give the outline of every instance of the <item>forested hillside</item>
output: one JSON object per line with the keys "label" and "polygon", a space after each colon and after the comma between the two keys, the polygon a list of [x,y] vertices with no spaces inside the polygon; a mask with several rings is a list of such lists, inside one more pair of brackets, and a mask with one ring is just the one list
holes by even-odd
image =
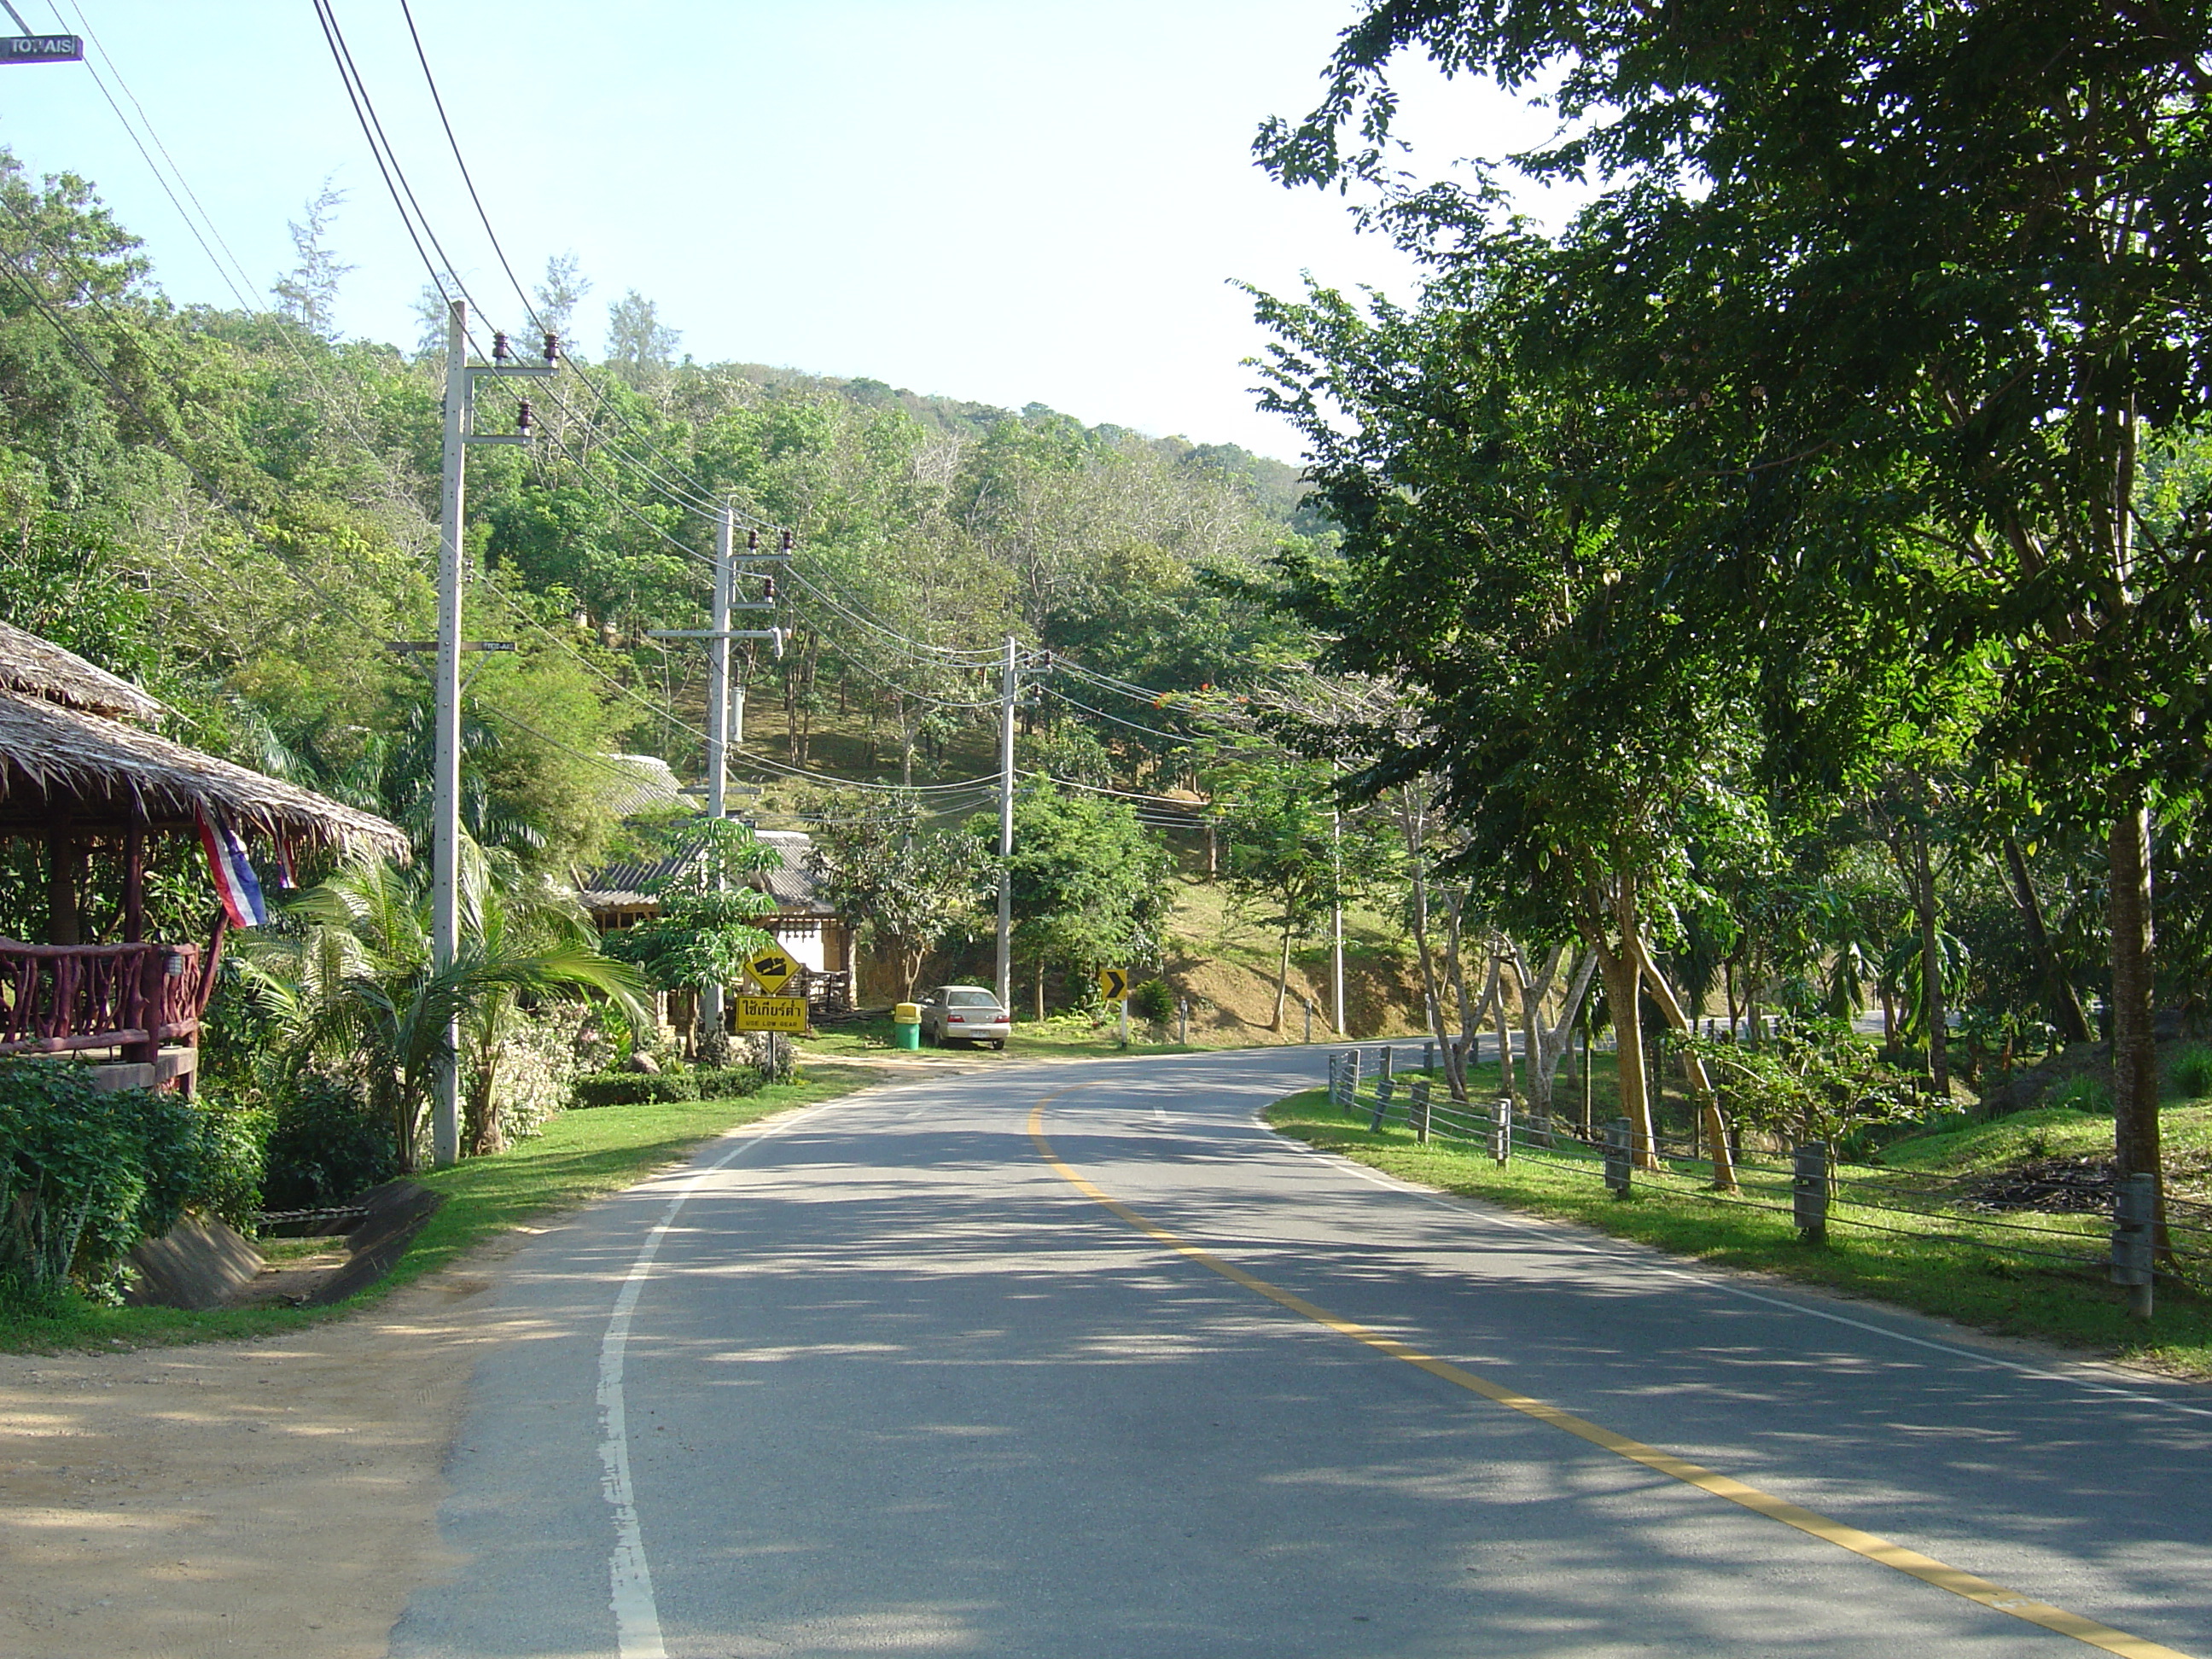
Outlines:
{"label": "forested hillside", "polygon": [[[1000,641],[1007,635],[1106,679],[1024,710],[1024,766],[1141,792],[1181,778],[1181,726],[1152,697],[1247,681],[1302,652],[1303,629],[1249,597],[1281,550],[1315,544],[1293,468],[1237,450],[1083,425],[1036,404],[1018,412],[756,365],[676,361],[676,337],[635,293],[611,307],[608,362],[568,361],[560,380],[532,387],[538,443],[469,455],[470,635],[515,642],[514,653],[480,659],[467,698],[469,827],[480,841],[559,871],[596,855],[610,832],[611,751],[659,755],[694,781],[702,764],[705,653],[649,632],[703,625],[716,514],[726,499],[770,547],[788,530],[796,551],[754,623],[787,630],[786,650],[749,641],[738,649],[749,743],[732,764],[771,816],[852,777],[934,784],[994,771]],[[0,198],[9,266],[0,293],[0,491],[12,544],[0,615],[144,684],[179,711],[177,736],[420,827],[427,807],[428,686],[416,662],[386,646],[431,633],[443,353],[331,337],[325,324],[342,268],[313,204],[266,312],[173,307],[139,247],[80,179],[33,180],[8,159]],[[568,319],[589,284],[571,260],[554,263],[537,298],[550,317]],[[478,427],[511,429],[515,400],[486,389]],[[929,796],[939,816],[981,805],[988,787]]]}

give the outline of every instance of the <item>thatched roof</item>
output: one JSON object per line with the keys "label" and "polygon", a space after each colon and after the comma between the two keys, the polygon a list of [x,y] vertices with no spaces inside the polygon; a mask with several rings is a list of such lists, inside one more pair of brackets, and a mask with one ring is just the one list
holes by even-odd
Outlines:
{"label": "thatched roof", "polygon": [[131,684],[58,646],[5,623],[0,623],[0,687],[28,696],[106,716],[151,723],[167,712],[164,705]]}
{"label": "thatched roof", "polygon": [[64,812],[86,833],[118,830],[131,818],[134,804],[152,830],[179,830],[191,827],[195,806],[207,806],[244,832],[284,833],[301,842],[351,852],[374,851],[404,860],[411,852],[407,834],[382,818],[180,744],[115,719],[10,690],[0,690],[0,835],[42,832]]}

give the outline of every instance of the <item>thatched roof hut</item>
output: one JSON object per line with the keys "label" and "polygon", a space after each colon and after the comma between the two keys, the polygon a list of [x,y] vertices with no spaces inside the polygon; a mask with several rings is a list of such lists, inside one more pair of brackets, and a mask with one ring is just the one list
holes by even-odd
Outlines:
{"label": "thatched roof hut", "polygon": [[189,831],[197,809],[206,809],[245,833],[285,836],[300,845],[407,857],[410,843],[404,831],[379,817],[178,744],[143,727],[167,711],[157,700],[74,653],[17,628],[0,623],[0,836],[48,836],[60,825],[70,836]]}
{"label": "thatched roof hut", "polygon": [[0,691],[0,836],[41,834],[59,816],[80,836],[138,825],[149,832],[184,832],[192,829],[196,809],[204,808],[242,830],[348,852],[375,852],[404,860],[411,847],[406,833],[384,819],[100,714]]}
{"label": "thatched roof hut", "polygon": [[168,712],[163,705],[137,688],[58,646],[0,621],[0,690],[110,717],[151,723]]}

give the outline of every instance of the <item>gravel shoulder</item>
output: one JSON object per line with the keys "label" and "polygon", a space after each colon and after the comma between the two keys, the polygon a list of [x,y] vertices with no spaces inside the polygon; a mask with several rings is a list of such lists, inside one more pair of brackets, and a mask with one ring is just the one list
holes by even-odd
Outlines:
{"label": "gravel shoulder", "polygon": [[486,1350],[521,1333],[488,1314],[505,1261],[537,1229],[502,1237],[352,1317],[254,1341],[53,1355],[0,1355],[0,1652],[36,1659],[184,1659],[217,1655],[289,1659],[307,1651],[336,1659],[380,1656],[410,1594],[459,1565],[439,1542],[435,1511],[445,1489],[441,1468],[462,1414],[470,1374]]}

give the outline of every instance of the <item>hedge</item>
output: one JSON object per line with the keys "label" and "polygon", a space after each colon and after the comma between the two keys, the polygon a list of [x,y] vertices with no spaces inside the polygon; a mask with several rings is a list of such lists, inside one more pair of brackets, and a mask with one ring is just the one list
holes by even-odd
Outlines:
{"label": "hedge", "polygon": [[572,1086],[574,1107],[582,1109],[633,1104],[663,1103],[696,1100],[702,1097],[697,1074],[686,1071],[652,1073],[617,1071],[586,1073],[577,1078]]}

